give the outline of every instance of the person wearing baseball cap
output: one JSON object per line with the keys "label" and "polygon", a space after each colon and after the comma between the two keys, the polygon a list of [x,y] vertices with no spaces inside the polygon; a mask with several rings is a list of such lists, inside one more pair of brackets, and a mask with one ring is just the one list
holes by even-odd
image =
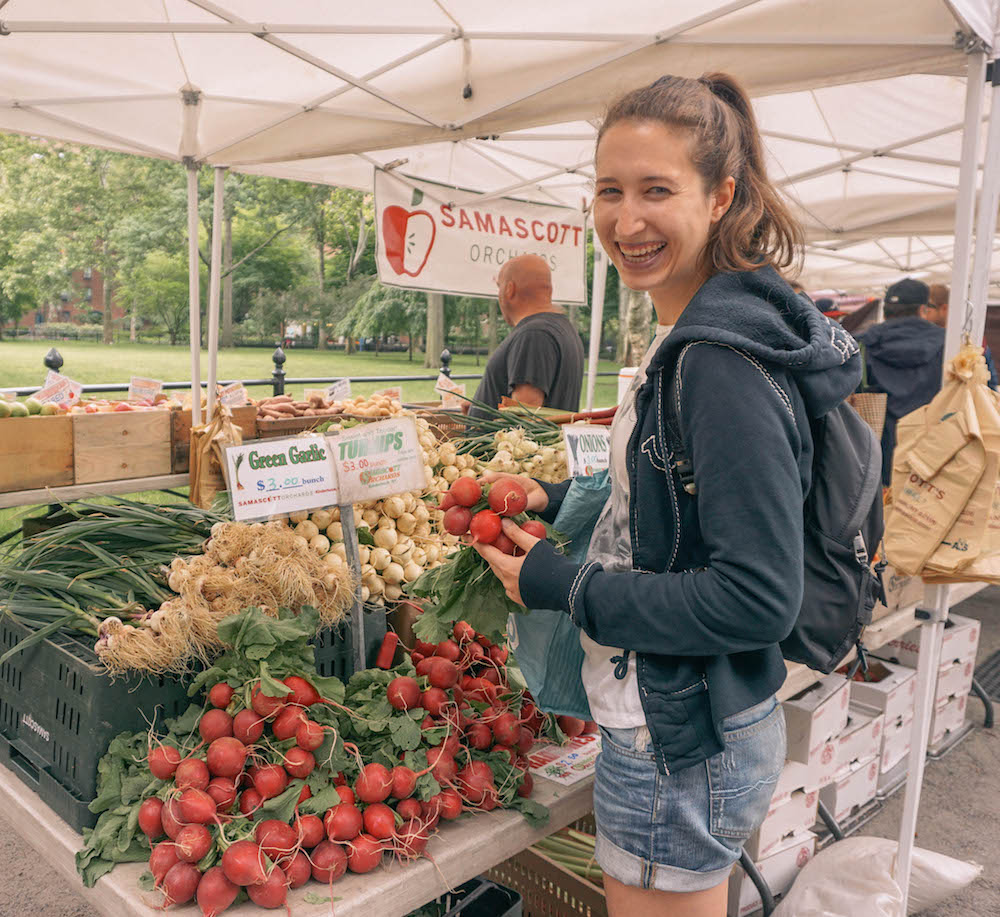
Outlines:
{"label": "person wearing baseball cap", "polygon": [[921,316],[929,301],[929,288],[924,282],[911,278],[904,278],[887,288],[884,304],[885,321],[870,328],[859,338],[865,357],[869,390],[888,393],[885,425],[881,441],[883,461],[883,484],[889,486],[898,419],[932,400],[941,387],[945,330]]}

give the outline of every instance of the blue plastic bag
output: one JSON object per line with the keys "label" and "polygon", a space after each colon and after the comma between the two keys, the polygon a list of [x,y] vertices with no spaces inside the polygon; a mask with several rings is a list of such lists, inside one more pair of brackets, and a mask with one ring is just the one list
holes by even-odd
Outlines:
{"label": "blue plastic bag", "polygon": [[[580,630],[564,611],[532,609],[530,614],[511,614],[508,619],[508,633],[509,645],[535,703],[542,711],[588,720],[592,719],[581,675],[584,653],[580,641]],[[589,477],[580,476],[573,479],[552,527],[569,540],[564,550],[567,556],[578,563],[584,562],[594,528],[611,492],[610,478],[606,470]]]}

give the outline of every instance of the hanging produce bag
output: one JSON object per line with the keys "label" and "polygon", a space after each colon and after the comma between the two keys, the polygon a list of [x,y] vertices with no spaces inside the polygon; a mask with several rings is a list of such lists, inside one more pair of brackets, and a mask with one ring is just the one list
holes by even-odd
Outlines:
{"label": "hanging produce bag", "polygon": [[[581,675],[584,653],[580,640],[580,630],[564,611],[533,609],[530,614],[511,614],[508,619],[509,644],[535,703],[543,711],[588,720],[592,718]],[[592,477],[574,477],[552,526],[556,531],[569,540],[565,547],[566,555],[578,563],[583,563],[599,516],[611,493],[610,477],[606,471],[601,471]]]}
{"label": "hanging produce bag", "polygon": [[870,390],[867,372],[866,349],[864,343],[858,341],[862,359],[862,377],[859,389],[848,397],[848,402],[858,413],[873,431],[876,437],[881,439],[885,422],[888,394]]}
{"label": "hanging produce bag", "polygon": [[887,560],[898,569],[910,575],[924,574],[953,575],[967,569],[982,556],[992,554],[994,537],[988,525],[994,506],[1000,461],[1000,420],[994,395],[985,387],[988,376],[981,350],[967,345],[948,366],[946,381],[940,393],[927,405],[901,419],[897,427],[897,442],[893,460],[892,501],[886,525],[884,544]]}
{"label": "hanging produce bag", "polygon": [[242,431],[233,421],[231,413],[228,408],[217,402],[210,423],[191,428],[190,468],[190,503],[204,509],[210,508],[216,495],[227,489],[225,474],[225,448],[242,444]]}

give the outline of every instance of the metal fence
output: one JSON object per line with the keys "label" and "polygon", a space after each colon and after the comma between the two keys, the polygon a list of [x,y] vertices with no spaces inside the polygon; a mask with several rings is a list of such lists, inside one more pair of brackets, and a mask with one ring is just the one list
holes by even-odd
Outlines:
{"label": "metal fence", "polygon": [[[242,380],[219,380],[220,386],[240,381],[247,387],[270,386],[274,395],[284,394],[286,385],[306,385],[329,384],[342,378],[348,378],[351,383],[390,383],[412,381],[436,381],[439,374],[390,375],[380,376],[288,377],[284,368],[287,358],[280,345],[270,354],[274,368],[269,378]],[[439,372],[455,380],[472,380],[481,378],[482,373],[462,374],[453,374],[450,367],[452,355],[446,348],[440,355],[441,366]],[[129,388],[129,383],[93,383],[81,385],[84,393],[105,393],[125,391]],[[46,368],[61,373],[65,360],[54,346],[48,351],[43,361]],[[190,389],[191,381],[163,382],[163,390],[173,390]],[[37,385],[12,389],[18,395],[30,395],[39,389]],[[597,372],[597,376],[618,376],[616,371]],[[200,385],[205,389],[208,382],[203,380]]]}

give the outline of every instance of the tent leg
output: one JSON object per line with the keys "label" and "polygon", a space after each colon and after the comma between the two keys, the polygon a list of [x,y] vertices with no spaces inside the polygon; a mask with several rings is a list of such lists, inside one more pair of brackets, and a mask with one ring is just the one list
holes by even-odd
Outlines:
{"label": "tent leg", "polygon": [[594,395],[599,358],[605,296],[607,269],[607,257],[594,232],[593,236],[594,240],[594,264],[587,379],[586,400],[586,411],[593,410]]}
{"label": "tent leg", "polygon": [[[973,344],[979,346],[983,339],[985,327],[987,289],[989,284],[994,239],[998,209],[1000,205],[1000,170],[989,165],[1000,161],[1000,66],[994,61],[992,77],[990,121],[984,158],[984,167],[976,229],[975,258],[970,288],[971,326],[968,330]],[[961,313],[964,320],[966,314],[964,308]]]}
{"label": "tent leg", "polygon": [[201,423],[201,404],[200,349],[201,345],[199,253],[198,246],[198,167],[194,163],[187,166],[187,194],[189,281],[189,325],[191,360],[192,428]]}
{"label": "tent leg", "polygon": [[915,834],[936,686],[936,678],[940,662],[944,626],[949,610],[950,586],[934,586],[933,610],[919,610],[917,614],[926,618],[921,627],[916,686],[915,711],[907,771],[907,779],[896,866],[895,878],[903,893],[901,913],[906,914]]}
{"label": "tent leg", "polygon": [[211,420],[216,397],[219,321],[223,205],[224,201],[224,181],[226,168],[217,166],[214,170],[214,184],[211,259],[208,314],[208,338],[207,342],[208,356],[207,419]]}
{"label": "tent leg", "polygon": [[986,53],[980,50],[970,53],[968,57],[966,101],[960,162],[959,185],[957,194],[952,281],[950,293],[944,359],[944,365],[959,351],[969,282],[973,225],[977,183],[978,151],[986,69]]}

